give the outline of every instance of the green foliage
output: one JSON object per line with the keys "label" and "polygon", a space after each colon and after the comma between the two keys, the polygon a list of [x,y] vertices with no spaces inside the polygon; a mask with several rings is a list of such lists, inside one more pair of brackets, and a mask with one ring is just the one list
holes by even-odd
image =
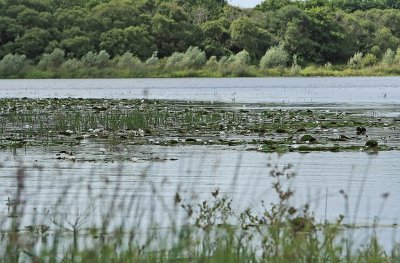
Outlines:
{"label": "green foliage", "polygon": [[387,66],[391,66],[395,64],[395,55],[396,55],[394,51],[393,50],[389,48],[389,50],[388,48],[382,58],[382,64]]}
{"label": "green foliage", "polygon": [[205,66],[208,68],[212,70],[217,70],[219,66],[219,64],[216,56],[211,56],[207,61]]}
{"label": "green foliage", "polygon": [[201,50],[197,47],[188,47],[190,48],[186,51],[183,62],[184,66],[191,69],[198,69],[204,66],[207,60],[206,57],[205,52]]}
{"label": "green foliage", "polygon": [[283,45],[281,44],[282,45],[272,47],[266,51],[265,55],[261,58],[260,65],[260,67],[264,69],[266,68],[285,67],[287,64],[289,60],[289,55],[285,50]]}
{"label": "green foliage", "polygon": [[400,65],[400,47],[399,47],[396,52],[396,54],[394,60],[394,61],[396,65]]}
{"label": "green foliage", "polygon": [[368,67],[376,65],[378,60],[377,61],[377,57],[374,54],[368,53],[362,58],[362,67]]}
{"label": "green foliage", "polygon": [[93,45],[91,43],[90,38],[89,38],[85,36],[73,36],[75,37],[63,39],[60,44],[61,47],[65,50],[69,57],[81,58],[83,56],[93,49]]}
{"label": "green foliage", "polygon": [[96,65],[97,55],[97,54],[92,51],[89,51],[88,53],[81,58],[81,61],[85,66],[90,67],[94,67]]}
{"label": "green foliage", "polygon": [[267,46],[270,42],[271,37],[260,28],[247,17],[240,17],[232,22],[230,27],[231,43],[231,48],[233,52],[237,52],[244,49],[248,51],[253,57],[260,57],[262,54],[262,50],[265,50]]}
{"label": "green foliage", "polygon": [[17,75],[25,72],[28,68],[30,64],[28,60],[25,55],[11,54],[9,54],[2,58],[0,62],[0,76],[6,77],[11,76],[17,76]]}
{"label": "green foliage", "polygon": [[[362,67],[369,67],[378,63],[388,49],[397,50],[400,44],[400,1],[388,0],[305,0],[266,0],[254,9],[242,9],[231,6],[224,0],[93,0],[89,1],[77,0],[2,0],[0,6],[0,57],[10,54],[23,54],[36,65],[41,61],[39,68],[47,70],[54,66],[46,66],[49,54],[57,48],[64,50],[66,59],[80,59],[90,52],[96,53],[103,49],[115,63],[127,52],[145,62],[150,57],[149,63],[164,65],[170,70],[198,69],[204,66],[208,58],[215,56],[220,63],[233,65],[234,58],[229,56],[246,50],[252,64],[257,64],[268,49],[281,43],[288,58],[276,64],[260,63],[262,69],[287,66],[293,54],[299,56],[299,62],[302,66],[313,65],[323,65],[328,62],[341,65],[348,63],[351,57],[358,51],[368,55],[363,58]],[[182,54],[189,58],[188,48],[195,47],[205,52],[205,60],[202,52],[192,53],[194,64],[184,60]],[[397,59],[389,63],[386,55],[381,65],[391,66],[399,63]],[[87,57],[85,64],[99,67]],[[238,64],[249,64],[246,58]],[[152,54],[157,50],[157,60]],[[373,54],[378,61],[374,61]]]}
{"label": "green foliage", "polygon": [[102,50],[101,50],[97,56],[95,65],[99,68],[102,68],[107,67],[110,61],[110,56],[106,51]]}
{"label": "green foliage", "polygon": [[57,69],[62,65],[64,61],[65,53],[64,51],[59,49],[55,49],[52,53],[48,54],[44,54],[38,64],[38,68],[44,70],[53,70]]}
{"label": "green foliage", "polygon": [[235,59],[234,63],[245,66],[250,64],[251,60],[249,52],[245,51],[247,50],[242,50],[242,51],[238,53],[235,55]]}
{"label": "green foliage", "polygon": [[61,67],[62,70],[68,72],[75,71],[79,70],[83,68],[83,63],[75,58],[71,59],[69,59],[62,64]]}
{"label": "green foliage", "polygon": [[85,66],[90,67],[104,68],[107,67],[110,62],[110,56],[106,51],[102,50],[98,53],[98,54],[91,51],[90,51],[84,56],[81,59],[82,62]]}
{"label": "green foliage", "polygon": [[183,63],[184,57],[185,59],[185,54],[183,53],[175,52],[168,58],[165,67],[168,68],[173,68],[177,69],[182,68],[184,67]]}
{"label": "green foliage", "polygon": [[118,67],[132,69],[142,64],[141,60],[135,56],[131,53],[130,52],[126,52],[121,56],[116,58],[117,63]]}
{"label": "green foliage", "polygon": [[205,65],[207,61],[206,56],[204,51],[202,51],[197,47],[189,47],[189,49],[184,53],[173,53],[167,60],[167,62],[165,66],[167,68],[173,68],[180,69],[178,68],[193,69],[199,69]]}
{"label": "green foliage", "polygon": [[361,69],[362,67],[363,58],[363,54],[360,52],[358,52],[354,54],[354,56],[349,59],[348,63],[348,67],[354,69]]}
{"label": "green foliage", "polygon": [[26,31],[25,32],[22,37],[16,39],[15,44],[17,49],[19,53],[26,55],[28,58],[33,59],[40,57],[44,51],[50,41],[51,36],[48,31],[40,28],[36,27]]}
{"label": "green foliage", "polygon": [[301,67],[302,66],[298,65],[298,57],[295,53],[295,55],[293,55],[293,59],[291,60],[293,60],[292,65],[290,71],[290,75],[295,76],[299,76],[301,73]]}
{"label": "green foliage", "polygon": [[154,52],[153,52],[152,56],[145,61],[146,64],[149,65],[155,65],[157,64],[159,60],[158,56],[158,52],[156,51]]}

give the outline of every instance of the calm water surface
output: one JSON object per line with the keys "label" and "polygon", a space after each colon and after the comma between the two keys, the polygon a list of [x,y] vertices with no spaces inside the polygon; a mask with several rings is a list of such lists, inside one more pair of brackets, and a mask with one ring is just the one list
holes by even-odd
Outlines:
{"label": "calm water surface", "polygon": [[248,103],[275,103],[298,104],[351,104],[355,105],[400,104],[400,77],[349,77],[345,78],[237,78],[213,79],[208,78],[196,79],[192,78],[182,79],[92,79],[58,80],[0,80],[0,97],[25,97],[46,98],[50,97],[97,98],[138,98],[161,99],[183,100],[237,102]]}

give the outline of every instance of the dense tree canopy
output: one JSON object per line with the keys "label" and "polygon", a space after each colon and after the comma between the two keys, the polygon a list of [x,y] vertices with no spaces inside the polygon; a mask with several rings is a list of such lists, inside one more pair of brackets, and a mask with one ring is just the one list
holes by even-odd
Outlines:
{"label": "dense tree canopy", "polygon": [[105,50],[112,58],[128,53],[144,61],[150,57],[155,51],[160,59],[176,52],[185,52],[190,46],[197,46],[204,51],[207,57],[215,56],[219,58],[246,50],[253,62],[259,60],[269,48],[280,45],[288,54],[291,59],[295,54],[301,63],[310,63],[323,64],[327,62],[338,63],[347,62],[356,52],[369,53],[380,59],[388,49],[397,50],[400,44],[400,1],[394,0],[266,0],[253,9],[242,9],[230,6],[226,0],[44,0],[0,0],[0,59],[9,54],[17,54],[24,55],[35,62],[39,61],[45,53],[49,54],[56,49],[62,50],[67,58],[81,58],[91,50],[93,54]]}

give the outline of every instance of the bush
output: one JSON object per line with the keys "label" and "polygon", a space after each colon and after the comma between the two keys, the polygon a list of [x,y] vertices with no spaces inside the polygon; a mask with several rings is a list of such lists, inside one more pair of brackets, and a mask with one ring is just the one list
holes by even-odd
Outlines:
{"label": "bush", "polygon": [[396,61],[394,61],[396,65],[400,65],[400,47],[399,47],[396,52],[395,59],[394,60]]}
{"label": "bush", "polygon": [[101,50],[97,56],[96,61],[96,66],[99,68],[104,68],[108,66],[110,62],[110,56],[105,50]]}
{"label": "bush", "polygon": [[377,57],[377,58],[381,58],[382,56],[382,51],[380,47],[376,45],[372,47],[370,51],[370,53],[371,53]]}
{"label": "bush", "polygon": [[17,75],[20,73],[24,73],[29,68],[30,64],[29,60],[27,59],[25,55],[11,54],[7,54],[9,55],[4,56],[2,60],[0,62],[0,75],[4,77],[7,77]]}
{"label": "bush", "polygon": [[299,76],[301,73],[301,67],[302,66],[298,65],[297,59],[297,55],[295,53],[293,56],[293,60],[292,65],[290,71],[290,75],[295,76]]}
{"label": "bush", "polygon": [[327,70],[332,70],[333,68],[333,66],[331,62],[327,62],[324,64],[324,68]]}
{"label": "bush", "polygon": [[245,50],[242,51],[236,54],[234,63],[236,64],[243,65],[249,65],[251,61],[250,54]]}
{"label": "bush", "polygon": [[235,63],[236,57],[236,56],[232,54],[229,56],[225,56],[221,57],[220,61],[219,62],[220,66],[225,65],[225,66],[231,64]]}
{"label": "bush", "polygon": [[187,51],[184,53],[180,53],[176,52],[171,55],[167,60],[167,62],[165,66],[167,68],[173,68],[180,69],[184,68],[189,69],[199,69],[203,67],[206,63],[207,61],[205,52],[201,50],[197,47],[189,47]]}
{"label": "bush", "polygon": [[153,65],[157,64],[159,60],[158,56],[158,52],[156,51],[155,51],[150,58],[147,59],[145,63],[148,65]]}
{"label": "bush", "polygon": [[142,63],[140,59],[129,52],[126,52],[121,56],[117,58],[117,66],[121,68],[130,68],[130,69],[140,65]]}
{"label": "bush", "polygon": [[377,57],[373,54],[370,53],[366,54],[362,59],[362,63],[361,61],[362,67],[367,67],[374,66],[377,62]]}
{"label": "bush", "polygon": [[391,49],[389,47],[385,53],[382,58],[382,64],[386,66],[391,66],[395,64],[395,52]]}
{"label": "bush", "polygon": [[98,53],[100,54],[93,53],[95,52],[90,51],[84,56],[81,59],[82,63],[86,66],[91,67],[104,68],[108,66],[110,62],[110,56],[106,51],[102,50]]}
{"label": "bush", "polygon": [[348,62],[348,67],[352,69],[361,69],[362,65],[363,55],[361,52],[356,52],[353,57],[350,58]]}
{"label": "bush", "polygon": [[83,68],[83,63],[80,61],[74,58],[68,60],[61,65],[61,69],[64,71],[75,71]]}
{"label": "bush", "polygon": [[265,54],[261,59],[260,63],[260,67],[264,69],[266,68],[285,67],[287,64],[289,60],[289,55],[284,49],[283,45],[278,45],[280,46],[274,46],[267,50]]}
{"label": "bush", "polygon": [[48,54],[44,54],[38,64],[38,68],[44,70],[54,70],[60,68],[64,61],[65,53],[63,50],[56,48],[52,53]]}
{"label": "bush", "polygon": [[169,57],[168,58],[165,67],[168,68],[174,68],[179,69],[184,67],[183,63],[185,55],[184,53],[175,52]]}
{"label": "bush", "polygon": [[88,53],[81,58],[81,61],[85,66],[90,67],[94,67],[96,64],[97,54],[92,51],[89,51]]}
{"label": "bush", "polygon": [[197,47],[189,47],[187,51],[186,51],[184,55],[183,62],[184,67],[191,69],[199,69],[205,65],[207,60],[205,52],[201,50]]}
{"label": "bush", "polygon": [[207,62],[206,63],[206,67],[213,70],[217,70],[219,66],[219,64],[217,60],[217,57],[215,56],[211,56]]}

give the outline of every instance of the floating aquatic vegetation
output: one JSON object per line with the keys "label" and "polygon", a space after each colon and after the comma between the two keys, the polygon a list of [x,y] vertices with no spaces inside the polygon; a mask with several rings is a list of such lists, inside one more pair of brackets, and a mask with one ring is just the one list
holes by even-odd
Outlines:
{"label": "floating aquatic vegetation", "polygon": [[[376,148],[380,150],[399,149],[400,141],[395,132],[400,126],[394,117],[379,117],[367,116],[359,111],[335,111],[300,109],[289,108],[284,110],[261,104],[250,104],[240,105],[228,103],[191,102],[160,100],[95,99],[0,99],[0,148],[15,148],[50,145],[83,145],[93,142],[117,146],[121,144],[147,145],[224,145],[233,147],[243,145],[261,145],[265,152],[284,152],[305,149],[301,144],[314,144],[313,151],[322,150],[345,151],[358,149],[365,146],[369,138],[378,138],[377,142],[389,146]],[[279,141],[279,143],[265,145],[264,140]],[[341,143],[340,146],[333,145],[332,142]]]}

